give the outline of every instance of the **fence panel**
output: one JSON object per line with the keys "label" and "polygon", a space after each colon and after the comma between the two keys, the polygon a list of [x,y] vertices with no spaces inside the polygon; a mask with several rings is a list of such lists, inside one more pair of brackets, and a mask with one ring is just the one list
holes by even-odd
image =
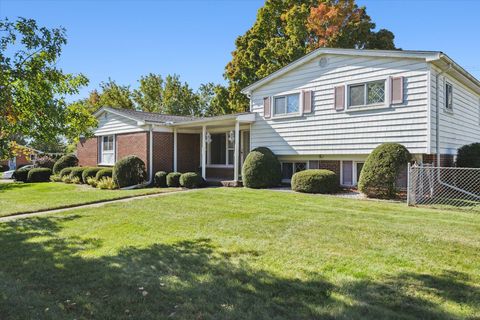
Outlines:
{"label": "fence panel", "polygon": [[444,207],[442,208],[454,207],[471,208],[480,209],[480,169],[474,168],[436,167],[426,165],[415,165],[409,166],[408,185],[408,192],[407,201],[409,205],[426,205],[434,207]]}

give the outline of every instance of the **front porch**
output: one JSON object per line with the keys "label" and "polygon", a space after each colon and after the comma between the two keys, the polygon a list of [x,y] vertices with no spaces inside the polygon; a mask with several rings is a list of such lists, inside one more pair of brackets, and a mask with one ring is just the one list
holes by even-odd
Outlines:
{"label": "front porch", "polygon": [[[181,157],[184,162],[186,157],[190,157],[190,161],[199,163],[198,169],[204,179],[209,182],[226,184],[231,185],[238,185],[241,180],[241,168],[246,157],[250,150],[250,126],[255,120],[255,115],[250,113],[242,113],[195,120],[182,123],[175,123],[173,126],[173,167],[174,171],[182,170],[179,166]],[[178,138],[185,134],[198,135],[198,146],[189,146],[191,152],[185,153],[187,151],[182,144],[183,139]],[[196,159],[191,157],[199,157]]]}

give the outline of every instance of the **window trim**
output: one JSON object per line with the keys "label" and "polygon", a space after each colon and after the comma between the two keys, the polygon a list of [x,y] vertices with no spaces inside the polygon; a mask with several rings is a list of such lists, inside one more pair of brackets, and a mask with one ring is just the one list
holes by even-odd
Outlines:
{"label": "window trim", "polygon": [[[303,96],[301,91],[290,91],[281,94],[272,96],[271,117],[274,118],[282,118],[295,117],[303,115]],[[288,96],[292,96],[297,94],[298,98],[298,111],[288,113],[287,110],[287,104]],[[276,113],[276,109],[275,106],[276,100],[281,98],[285,98],[285,113]]]}
{"label": "window trim", "polygon": [[[454,110],[454,88],[452,83],[448,81],[445,81],[445,85],[444,88],[445,92],[444,97],[444,108],[447,112],[452,113]],[[448,101],[449,95],[448,97],[448,92],[447,88],[450,87],[451,89],[451,106],[449,107]]]}
{"label": "window trim", "polygon": [[[115,134],[111,135],[105,135],[101,136],[100,158],[100,160],[99,165],[108,166],[112,166],[115,164],[116,156],[116,135]],[[107,153],[111,153],[113,156],[113,163],[108,163],[104,161],[104,152],[105,154],[104,147],[104,138],[107,137],[112,137],[112,149],[111,151],[107,151]]]}
{"label": "window trim", "polygon": [[[347,83],[345,92],[346,98],[346,110],[363,110],[371,108],[388,106],[388,101],[389,97],[388,95],[390,88],[390,82],[387,78],[383,78],[373,79],[368,81],[360,82],[355,82]],[[384,82],[384,102],[374,103],[368,104],[368,84],[377,82]],[[364,104],[358,105],[351,105],[351,101],[350,88],[352,87],[359,86],[363,84],[364,90]]]}
{"label": "window trim", "polygon": [[[357,164],[361,163],[365,164],[365,160],[340,160],[340,185],[346,187],[356,187],[358,186],[358,182],[357,175],[358,175],[357,168]],[[352,185],[345,185],[343,182],[343,171],[344,161],[352,162]]]}
{"label": "window trim", "polygon": [[234,168],[234,164],[229,164],[229,151],[231,150],[235,151],[235,144],[233,144],[233,148],[229,148],[229,143],[228,139],[230,130],[226,132],[212,133],[212,135],[219,135],[224,134],[225,136],[225,164],[212,164],[211,161],[211,143],[207,144],[207,162],[206,167],[211,168]]}

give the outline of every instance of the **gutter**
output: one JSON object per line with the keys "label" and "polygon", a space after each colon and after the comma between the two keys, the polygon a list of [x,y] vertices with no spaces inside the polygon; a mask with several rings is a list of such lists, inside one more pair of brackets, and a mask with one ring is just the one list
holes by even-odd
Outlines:
{"label": "gutter", "polygon": [[125,190],[138,189],[146,187],[152,184],[153,180],[153,125],[150,125],[149,132],[149,167],[148,172],[149,170],[148,177],[149,177],[148,181],[141,184],[134,185],[121,188],[121,190]]}

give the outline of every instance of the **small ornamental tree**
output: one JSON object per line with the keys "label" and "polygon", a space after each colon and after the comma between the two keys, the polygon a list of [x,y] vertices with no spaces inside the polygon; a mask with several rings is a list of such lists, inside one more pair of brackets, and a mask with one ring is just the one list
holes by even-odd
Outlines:
{"label": "small ornamental tree", "polygon": [[360,175],[358,186],[360,191],[367,195],[369,197],[391,199],[396,197],[397,193],[396,182],[400,172],[405,168],[411,159],[411,155],[409,152],[403,145],[395,143],[384,143],[373,150],[371,154],[367,158]]}
{"label": "small ornamental tree", "polygon": [[146,182],[147,176],[146,167],[144,161],[138,157],[134,155],[129,156],[125,157],[118,161],[113,168],[113,172],[112,177],[115,184],[120,188],[136,185]]}
{"label": "small ornamental tree", "polygon": [[79,161],[77,157],[73,154],[63,155],[59,160],[56,161],[54,166],[53,167],[53,173],[55,174],[59,174],[62,169],[69,167],[74,167],[78,166]]}
{"label": "small ornamental tree", "polygon": [[281,165],[277,158],[271,150],[265,147],[254,148],[247,156],[242,167],[242,180],[245,187],[252,188],[265,188],[278,186],[281,181]]}
{"label": "small ornamental tree", "polygon": [[471,144],[462,146],[458,149],[457,156],[457,167],[480,168],[480,143],[473,143]]}

